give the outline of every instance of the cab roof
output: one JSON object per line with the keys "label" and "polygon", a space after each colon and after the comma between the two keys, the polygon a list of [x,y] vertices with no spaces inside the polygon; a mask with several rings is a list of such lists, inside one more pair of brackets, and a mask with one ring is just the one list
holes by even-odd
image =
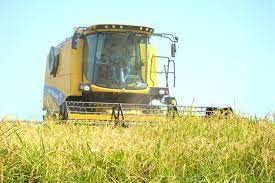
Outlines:
{"label": "cab roof", "polygon": [[150,27],[144,26],[129,25],[119,24],[99,24],[95,25],[92,25],[88,27],[79,27],[75,29],[75,33],[77,33],[81,32],[85,35],[86,35],[97,32],[131,32],[143,34],[150,36],[154,33],[154,29]]}

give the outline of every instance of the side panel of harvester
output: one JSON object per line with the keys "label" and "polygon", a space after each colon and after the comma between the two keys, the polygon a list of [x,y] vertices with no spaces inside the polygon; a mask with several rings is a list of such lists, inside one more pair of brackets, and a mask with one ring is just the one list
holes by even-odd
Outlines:
{"label": "side panel of harvester", "polygon": [[[53,111],[59,111],[59,107],[64,101],[68,96],[81,96],[81,93],[78,88],[80,83],[82,79],[83,42],[83,40],[79,40],[79,49],[71,49],[71,41],[66,41],[60,45],[54,48],[54,59],[51,58],[51,51],[47,58],[46,64],[45,75],[44,91],[43,100],[43,109]],[[53,66],[50,67],[50,63],[54,65],[56,70],[54,74],[51,74],[51,70]]]}
{"label": "side panel of harvester", "polygon": [[[142,67],[142,76],[144,80],[147,79],[147,83],[148,87],[157,87],[158,85],[158,76],[156,72],[157,72],[157,66],[158,68],[157,62],[157,58],[153,57],[156,55],[155,47],[151,44],[148,44],[148,50],[146,50],[146,46],[141,44],[140,46],[140,50],[141,58],[144,62],[144,63],[141,64],[145,65]],[[147,55],[146,55],[148,53],[148,58],[147,60],[146,57]],[[147,70],[146,69],[145,64],[147,64]],[[147,63],[145,63],[146,59],[147,61]],[[147,76],[146,77],[146,72],[147,72]]]}
{"label": "side panel of harvester", "polygon": [[147,80],[148,80],[147,82],[149,87],[158,87],[158,73],[157,75],[158,68],[158,64],[156,56],[155,58],[156,52],[155,47],[151,44],[149,44],[148,47],[148,53],[149,51],[148,60],[148,76]]}

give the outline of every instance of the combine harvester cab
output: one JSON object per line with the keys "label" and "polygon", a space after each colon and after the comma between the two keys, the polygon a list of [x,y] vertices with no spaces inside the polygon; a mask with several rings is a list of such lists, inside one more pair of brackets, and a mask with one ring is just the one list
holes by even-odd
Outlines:
{"label": "combine harvester cab", "polygon": [[[173,84],[175,87],[175,61],[169,57],[156,55],[155,49],[149,39],[154,36],[171,40],[171,58],[175,57],[178,38],[171,34],[159,33],[154,33],[154,29],[149,27],[114,24],[102,24],[88,27],[79,27],[75,29],[73,36],[56,46],[51,48],[46,63],[43,103],[44,117],[67,121],[73,120],[80,121],[87,121],[93,123],[102,123],[149,122],[157,122],[164,117],[171,116],[171,117],[180,116],[187,114],[194,114],[202,116],[210,116],[216,111],[227,114],[233,110],[230,108],[178,106],[175,98],[170,96],[168,79],[171,75],[173,79]],[[159,81],[159,75],[165,75],[165,86],[160,86]],[[159,101],[160,105],[154,105],[152,101]],[[162,66],[163,70],[159,71],[160,65]],[[165,60],[164,64],[159,60]]]}

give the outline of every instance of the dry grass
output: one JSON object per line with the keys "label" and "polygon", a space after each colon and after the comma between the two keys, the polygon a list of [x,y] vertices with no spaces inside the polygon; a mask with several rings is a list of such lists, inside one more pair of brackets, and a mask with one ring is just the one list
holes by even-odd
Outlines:
{"label": "dry grass", "polygon": [[165,120],[154,126],[131,126],[127,128],[108,126],[92,126],[68,124],[64,125],[56,125],[49,121],[40,125],[34,124],[12,123],[10,122],[0,123],[0,182],[111,182],[196,182],[275,182],[275,140],[275,125],[267,121],[259,122],[253,119],[230,118],[232,119],[184,117],[173,120]]}

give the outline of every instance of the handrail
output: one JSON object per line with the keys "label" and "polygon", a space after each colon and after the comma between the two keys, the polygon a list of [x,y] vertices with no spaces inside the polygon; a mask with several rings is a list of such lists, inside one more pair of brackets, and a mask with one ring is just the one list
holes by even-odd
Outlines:
{"label": "handrail", "polygon": [[[150,75],[150,79],[152,82],[154,86],[154,80],[152,78],[152,73],[163,74],[165,74],[166,82],[166,87],[168,88],[169,83],[168,79],[169,81],[169,74],[173,74],[173,85],[175,88],[175,82],[176,78],[175,73],[175,61],[170,59],[169,57],[163,56],[157,56],[153,55],[151,59]],[[164,70],[160,72],[156,71],[158,72],[154,72],[152,71],[153,59],[155,58],[160,58],[167,59],[167,65],[164,65]],[[173,70],[174,71],[170,72],[170,62],[172,62],[173,66]]]}

